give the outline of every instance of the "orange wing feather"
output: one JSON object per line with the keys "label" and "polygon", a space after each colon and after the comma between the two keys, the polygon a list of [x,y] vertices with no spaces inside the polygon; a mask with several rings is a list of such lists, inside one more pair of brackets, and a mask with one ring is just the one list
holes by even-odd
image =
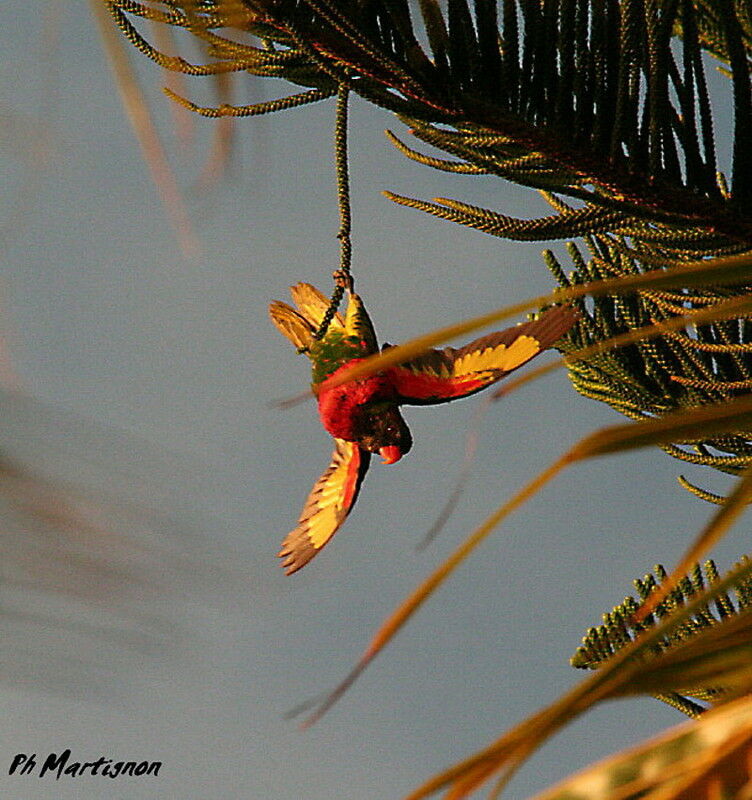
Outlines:
{"label": "orange wing feather", "polygon": [[448,347],[442,350],[433,350],[389,370],[389,375],[402,403],[415,404],[435,404],[470,395],[496,382],[549,347],[568,331],[579,317],[577,313],[569,306],[557,306],[543,313],[538,319],[481,337],[458,349]]}
{"label": "orange wing feather", "polygon": [[335,447],[330,465],[317,481],[307,499],[297,525],[284,539],[279,556],[284,559],[282,565],[288,575],[294,573],[310,561],[331,538],[346,519],[356,500],[370,462],[370,453],[359,448],[357,444],[335,438]]}

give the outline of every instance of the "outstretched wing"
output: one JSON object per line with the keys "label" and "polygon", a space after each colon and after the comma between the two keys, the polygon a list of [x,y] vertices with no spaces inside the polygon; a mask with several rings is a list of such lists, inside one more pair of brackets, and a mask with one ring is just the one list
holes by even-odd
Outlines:
{"label": "outstretched wing", "polygon": [[422,405],[442,403],[472,394],[499,380],[531,359],[554,343],[570,329],[579,316],[570,306],[557,306],[546,311],[538,319],[478,338],[460,349],[448,347],[442,350],[434,350],[387,370],[401,403]]}
{"label": "outstretched wing", "polygon": [[359,448],[357,444],[335,438],[335,448],[330,465],[315,484],[307,499],[297,525],[284,539],[279,556],[284,559],[282,565],[288,575],[294,573],[308,563],[332,537],[347,517],[356,500],[370,461],[370,453]]}

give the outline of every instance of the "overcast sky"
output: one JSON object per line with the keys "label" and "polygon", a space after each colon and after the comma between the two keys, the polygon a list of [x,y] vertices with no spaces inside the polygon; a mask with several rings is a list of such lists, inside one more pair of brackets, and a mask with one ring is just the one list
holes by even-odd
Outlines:
{"label": "overcast sky", "polygon": [[[560,371],[496,404],[485,419],[472,480],[447,527],[428,550],[415,549],[453,486],[477,399],[406,412],[416,444],[397,466],[371,468],[355,512],[327,549],[299,574],[285,578],[275,556],[311,485],[328,462],[331,446],[310,401],[283,412],[273,402],[306,389],[309,365],[268,322],[267,305],[300,279],[328,290],[338,255],[336,203],[331,152],[333,101],[236,124],[237,146],[229,176],[208,192],[194,190],[215,122],[192,117],[193,143],[179,142],[157,67],[131,52],[183,192],[203,254],[184,258],[129,126],[85,3],[54,17],[21,0],[7,0],[0,15],[2,214],[2,320],[14,381],[38,403],[4,400],[0,448],[46,482],[37,494],[68,489],[86,530],[32,518],[19,504],[22,486],[4,509],[8,532],[3,550],[0,786],[6,798],[238,798],[383,800],[401,797],[436,772],[477,750],[582,678],[567,663],[585,630],[631,590],[631,580],[660,561],[670,567],[713,510],[677,485],[679,472],[718,492],[727,486],[722,477],[680,465],[656,449],[575,466],[499,529],[430,600],[326,718],[303,734],[284,715],[292,706],[334,686],[350,669],[385,616],[499,504],[582,435],[623,417],[574,393]],[[445,175],[406,161],[384,138],[385,127],[405,134],[389,115],[355,99],[352,110],[353,273],[381,338],[393,342],[548,290],[553,285],[535,244],[510,243],[396,206],[381,195],[383,189],[423,198],[449,196],[523,218],[547,212],[535,193],[493,179]],[[590,713],[542,749],[514,780],[512,796],[524,797],[592,761],[682,720],[676,712],[648,699],[609,704]],[[67,747],[75,760],[161,760],[160,777],[53,779],[7,775],[14,754],[60,752]],[[234,87],[238,104],[282,95],[286,86],[240,79]],[[722,571],[744,550],[744,526],[734,529],[716,553]],[[210,100],[209,86],[194,80],[187,89],[200,103]]]}

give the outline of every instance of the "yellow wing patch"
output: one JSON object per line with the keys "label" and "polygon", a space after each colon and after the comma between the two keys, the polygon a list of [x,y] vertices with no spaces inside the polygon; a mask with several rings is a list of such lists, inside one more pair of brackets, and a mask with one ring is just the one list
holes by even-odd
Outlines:
{"label": "yellow wing patch", "polygon": [[579,317],[578,313],[567,306],[557,306],[543,312],[537,319],[477,338],[460,349],[448,347],[443,350],[431,350],[392,369],[390,375],[400,402],[419,405],[443,403],[468,396],[499,380],[527,362],[552,345],[574,325]]}
{"label": "yellow wing patch", "polygon": [[370,461],[370,454],[361,450],[356,444],[335,438],[335,449],[329,466],[315,484],[307,499],[296,527],[284,539],[279,556],[284,559],[282,564],[288,575],[296,572],[311,560],[336,532],[348,515],[356,499]]}
{"label": "yellow wing patch", "polygon": [[532,358],[540,351],[540,345],[537,339],[530,336],[523,335],[518,337],[508,346],[503,344],[468,353],[456,359],[454,366],[454,376],[460,376],[472,372],[479,372],[487,370],[502,370],[506,372],[512,371]]}

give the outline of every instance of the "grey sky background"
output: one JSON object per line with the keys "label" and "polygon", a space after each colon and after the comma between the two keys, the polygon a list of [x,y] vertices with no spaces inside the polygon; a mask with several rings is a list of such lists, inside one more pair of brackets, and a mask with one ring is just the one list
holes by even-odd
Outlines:
{"label": "grey sky background", "polygon": [[[631,580],[661,562],[670,567],[713,510],[677,486],[679,472],[717,492],[729,485],[715,474],[683,467],[656,449],[581,465],[562,475],[497,531],[425,606],[331,712],[305,734],[283,716],[287,709],[333,686],[348,672],[385,616],[499,504],[582,435],[623,417],[572,392],[564,373],[555,373],[496,404],[485,419],[473,477],[451,521],[429,550],[414,550],[454,485],[476,400],[406,412],[416,443],[408,458],[393,467],[373,466],[354,513],[326,550],[298,575],[285,578],[274,556],[332,448],[310,401],[283,412],[271,404],[306,388],[309,366],[268,322],[266,307],[300,279],[328,290],[338,255],[336,202],[331,151],[333,101],[237,124],[238,145],[230,177],[200,196],[192,190],[214,122],[193,117],[195,144],[188,150],[176,142],[159,69],[131,51],[185,194],[204,255],[191,261],[181,255],[120,103],[87,5],[78,3],[54,20],[54,7],[9,0],[2,7],[0,78],[2,201],[2,326],[19,385],[39,404],[4,398],[1,451],[56,487],[71,487],[93,528],[84,536],[40,523],[10,501],[2,507],[6,527],[0,595],[4,648],[1,689],[0,792],[6,798],[248,798],[264,800],[383,800],[401,797],[431,775],[469,755],[582,678],[567,664],[583,633],[631,590]],[[525,218],[547,212],[535,193],[499,181],[435,173],[406,160],[385,140],[383,128],[405,133],[386,113],[354,100],[351,123],[354,276],[382,339],[394,342],[550,289],[538,244],[510,243],[396,206],[379,194],[383,188],[418,197],[449,196]],[[636,700],[599,707],[545,746],[515,779],[508,796],[525,797],[588,763],[683,719],[656,701]],[[59,752],[68,746],[75,760],[162,760],[160,778],[51,780],[7,775],[14,754]],[[240,79],[234,91],[238,104],[282,95],[286,86]],[[722,570],[746,550],[742,523],[714,553]],[[189,96],[207,102],[210,88],[196,79]],[[719,114],[719,139],[729,130],[730,116]]]}

